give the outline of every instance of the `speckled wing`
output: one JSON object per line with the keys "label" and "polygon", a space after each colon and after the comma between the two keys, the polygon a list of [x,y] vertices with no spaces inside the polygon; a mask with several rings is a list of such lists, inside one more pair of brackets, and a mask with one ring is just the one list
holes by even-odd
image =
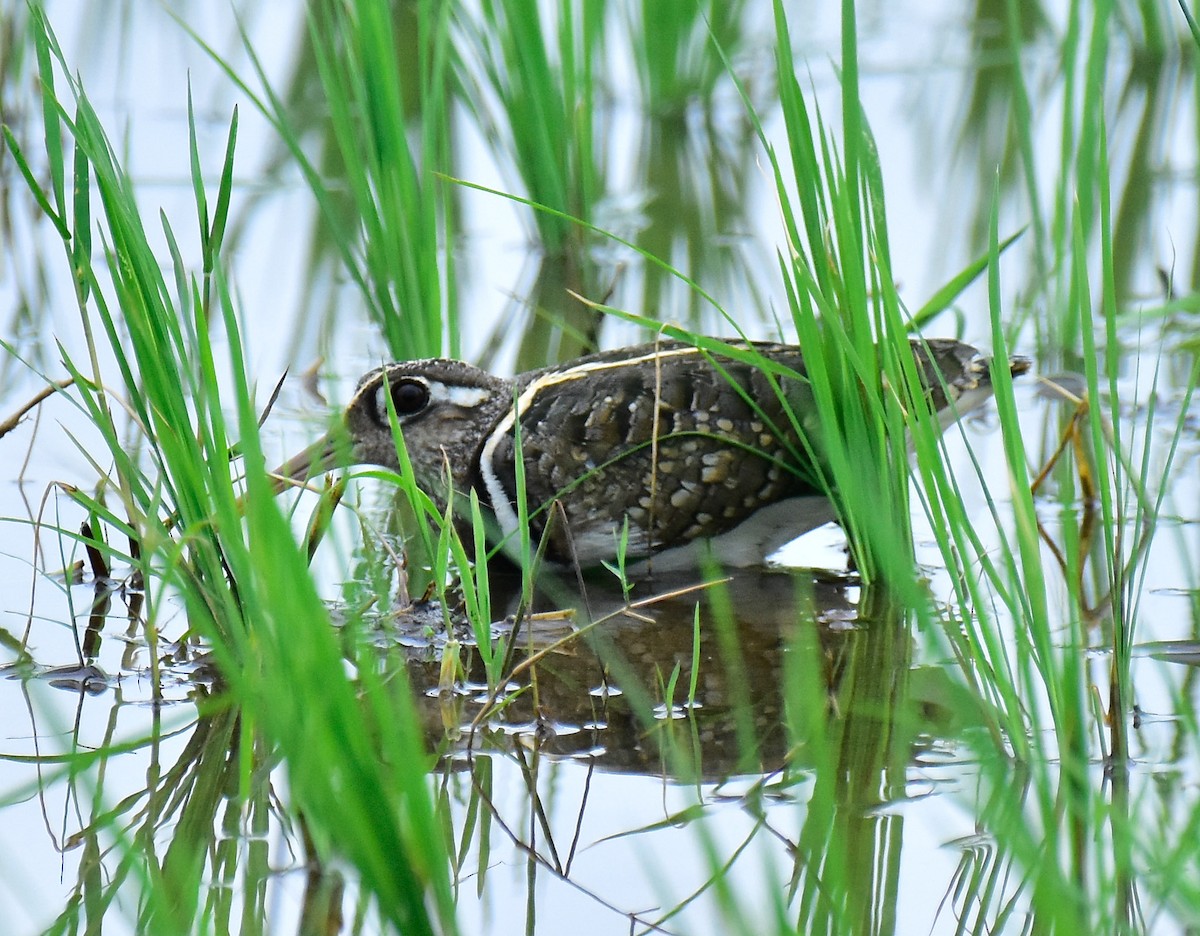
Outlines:
{"label": "speckled wing", "polygon": [[[805,449],[785,413],[789,406],[804,414],[812,410],[805,381],[769,377],[753,365],[728,358],[714,359],[687,345],[663,343],[583,359],[566,368],[535,372],[518,378],[519,429],[525,464],[526,494],[535,541],[550,525],[550,556],[564,562],[575,557],[584,565],[610,555],[624,516],[629,516],[629,556],[649,555],[663,545],[718,535],[733,528],[763,506],[796,495],[817,493],[804,473]],[[502,526],[515,528],[515,518],[505,522],[505,505],[497,504],[501,490],[511,505],[516,501],[514,464],[516,420],[511,412],[484,447],[481,469]],[[802,358],[794,346],[760,344],[755,350],[785,367],[802,373]],[[562,511],[549,509],[557,501]]]}

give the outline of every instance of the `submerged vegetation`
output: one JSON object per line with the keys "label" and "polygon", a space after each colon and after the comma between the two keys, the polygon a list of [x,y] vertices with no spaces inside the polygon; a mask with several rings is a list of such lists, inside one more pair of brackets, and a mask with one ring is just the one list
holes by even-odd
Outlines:
{"label": "submerged vegetation", "polygon": [[[219,50],[183,8],[179,25],[242,102],[222,116],[220,146],[203,145],[213,121],[186,86],[188,215],[148,209],[116,126],[106,123],[41,5],[4,14],[4,106],[3,197],[13,256],[55,238],[62,256],[32,276],[69,282],[78,340],[52,340],[19,311],[4,341],[4,374],[34,375],[48,391],[4,399],[18,416],[61,401],[73,407],[66,436],[91,473],[54,479],[32,521],[38,582],[57,584],[64,605],[0,632],[10,674],[52,726],[34,726],[34,748],[5,756],[39,768],[0,785],[5,810],[65,785],[73,802],[54,847],[77,856],[59,905],[27,913],[32,931],[71,932],[122,918],[130,931],[536,932],[564,895],[604,914],[597,932],[1186,932],[1200,925],[1199,805],[1186,779],[1200,763],[1193,676],[1164,675],[1196,655],[1195,480],[1180,480],[1196,456],[1196,269],[1167,270],[1153,299],[1136,260],[1157,217],[1143,179],[1167,148],[1149,137],[1184,96],[1194,108],[1197,37],[1186,3],[1177,17],[1145,4],[978,5],[981,58],[963,108],[972,146],[984,168],[973,252],[923,297],[906,295],[884,184],[889,158],[864,99],[860,10],[840,3],[834,107],[800,52],[800,14],[788,3],[563,3],[329,0],[311,5],[292,87],[282,87],[245,23],[238,52]],[[483,509],[472,499],[455,518],[417,488],[410,472],[355,471],[345,480],[279,496],[269,435],[287,391],[257,373],[243,284],[264,272],[238,266],[258,195],[240,191],[248,121],[272,131],[270,168],[291,167],[316,215],[300,297],[321,350],[341,354],[356,329],[389,358],[468,354],[499,366],[539,367],[626,337],[786,336],[803,345],[818,425],[821,470],[846,537],[852,572],[769,571],[635,581],[621,555],[599,579],[551,574],[530,537],[515,545],[516,572],[489,565]],[[998,361],[1021,349],[1048,378],[1023,397],[997,366],[991,455],[968,426],[941,433],[920,398],[908,337],[960,331],[988,339]],[[524,291],[489,323],[468,312],[479,198],[531,241]],[[40,687],[121,693],[144,683],[150,715],[132,725],[113,717],[98,743],[49,744],[58,713]],[[1025,58],[1047,32],[1061,61],[1056,129],[1050,133]],[[779,221],[774,265],[748,255],[752,165]],[[1143,629],[1151,590],[1176,588],[1189,608],[1170,639]],[[932,883],[905,817],[919,811],[955,857]],[[96,664],[117,599],[130,652],[118,679]],[[127,753],[147,764],[140,788],[115,795],[107,772]],[[44,659],[38,633],[65,622],[78,660]],[[83,638],[74,629],[84,581],[96,597]],[[6,213],[28,196],[39,222],[15,227]],[[1129,102],[1135,87],[1147,95],[1135,144]],[[1169,746],[1150,736],[1153,718],[1171,726]],[[637,105],[618,92],[623,67]],[[986,135],[1002,112],[1005,140]],[[526,309],[515,335],[500,324]],[[83,549],[92,575],[71,569]],[[767,48],[772,68],[747,64]],[[334,603],[323,584],[345,580]]]}

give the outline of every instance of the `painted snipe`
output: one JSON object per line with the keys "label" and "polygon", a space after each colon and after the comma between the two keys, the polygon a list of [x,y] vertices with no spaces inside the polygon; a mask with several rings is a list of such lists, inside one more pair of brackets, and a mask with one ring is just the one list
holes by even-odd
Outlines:
{"label": "painted snipe", "polygon": [[[278,469],[279,476],[301,480],[345,462],[400,468],[389,417],[389,396],[418,485],[444,505],[451,490],[462,496],[473,489],[494,514],[501,534],[511,536],[518,528],[516,453],[522,452],[526,503],[534,543],[548,535],[547,556],[553,561],[589,567],[614,556],[623,526],[628,523],[626,557],[645,557],[669,550],[677,555],[713,544],[726,565],[751,565],[796,536],[833,517],[815,482],[811,454],[796,429],[813,430],[814,405],[800,350],[791,344],[730,343],[734,358],[681,343],[662,341],[588,356],[566,363],[503,379],[460,361],[435,359],[388,364],[363,376],[338,428]],[[990,361],[969,344],[943,339],[911,342],[921,381],[944,428],[985,400],[992,392]],[[771,376],[745,359],[749,350],[795,376]],[[1008,364],[1014,376],[1029,369],[1023,358]]]}

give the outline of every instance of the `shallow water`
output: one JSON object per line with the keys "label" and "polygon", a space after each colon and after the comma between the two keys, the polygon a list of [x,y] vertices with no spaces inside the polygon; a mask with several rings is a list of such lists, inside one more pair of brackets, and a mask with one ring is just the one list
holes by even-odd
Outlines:
{"label": "shallow water", "polygon": [[[850,853],[863,930],[949,934],[1013,899],[1012,930],[1022,927],[1022,856],[997,848],[985,817],[1000,797],[948,638],[902,611],[874,606],[850,578],[775,570],[738,574],[726,587],[670,597],[678,581],[639,586],[640,619],[618,614],[590,639],[555,648],[537,665],[537,684],[473,735],[466,730],[482,708],[487,686],[465,640],[466,678],[439,692],[444,636],[425,619],[382,617],[367,638],[378,645],[381,671],[403,666],[412,682],[430,748],[442,755],[431,776],[456,841],[474,823],[459,856],[458,916],[465,933],[574,932],[758,933],[796,916],[799,898],[820,876],[801,859],[833,839]],[[12,933],[41,932],[78,902],[116,893],[105,930],[136,931],[137,883],[119,885],[123,847],[106,818],[165,860],[190,823],[218,829],[207,857],[206,929],[219,930],[226,911],[272,933],[295,930],[312,887],[295,825],[261,788],[243,813],[234,808],[238,724],[210,702],[215,676],[200,646],[184,642],[186,610],[159,607],[160,645],[148,647],[134,590],[115,591],[95,614],[96,583],[65,584],[55,572],[84,557],[76,544],[33,522],[75,531],[86,516],[54,483],[94,486],[97,475],[84,453],[104,450],[82,413],[56,398],[2,440],[10,484],[0,486],[3,676],[0,680],[0,914]],[[882,154],[897,278],[913,308],[983,250],[998,111],[981,113],[994,53],[965,20],[910,4],[880,4],[862,11],[863,102]],[[1104,763],[1102,735],[1085,739],[1092,767],[1083,782],[1106,797],[1119,784],[1144,833],[1134,886],[1146,931],[1188,932],[1199,923],[1200,873],[1193,858],[1171,866],[1184,882],[1168,888],[1153,874],[1154,856],[1180,848],[1178,817],[1195,817],[1200,763],[1195,720],[1199,425],[1189,414],[1138,593],[1131,762],[1125,772]],[[268,126],[243,102],[234,213],[241,226],[230,253],[252,364],[263,388],[324,353],[319,400],[291,377],[265,430],[268,457],[290,454],[312,439],[359,374],[385,353],[346,283],[307,277],[314,211],[294,171],[268,172],[276,145]],[[193,212],[187,172],[186,86],[189,74],[201,121],[201,148],[216,166],[235,90],[162,10],[137,5],[73,20],[68,4],[49,3],[50,19],[129,162],[149,219],[162,207],[181,232]],[[1150,78],[1126,75],[1130,92],[1109,118],[1113,163],[1134,178],[1154,166],[1154,185],[1127,189],[1123,289],[1149,306],[1159,303],[1158,268],[1173,268],[1177,284],[1196,280],[1186,258],[1200,237],[1194,168],[1191,75],[1170,59]],[[722,156],[724,211],[712,213],[708,252],[690,244],[685,223],[667,229],[672,260],[709,274],[754,337],[774,334],[770,310],[787,307],[773,267],[780,231],[767,175],[751,146],[733,147],[738,101],[726,91],[716,112],[716,143],[680,173]],[[0,267],[0,307],[12,309],[0,402],[3,418],[59,373],[55,340],[77,359],[86,355],[60,248],[6,159],[0,164],[7,232]],[[477,193],[463,195],[464,357],[493,352],[494,368],[512,368],[532,313],[518,300],[535,289],[540,267],[511,204]],[[1151,462],[1165,458],[1191,360],[1177,345],[1192,323],[1185,313],[1123,330],[1119,392],[1142,403],[1120,413],[1136,440],[1162,348]],[[646,131],[617,56],[610,151],[612,178],[630,180],[609,197],[613,227],[659,221],[678,207],[654,199],[668,184],[638,160]],[[949,457],[986,542],[997,536],[971,453],[990,492],[999,492],[1000,530],[1010,529],[1007,470],[993,413],[983,412],[948,434]],[[657,280],[636,257],[614,250],[614,304],[722,330],[679,283]],[[786,671],[796,646],[811,654],[798,671],[820,681],[801,717],[829,724],[839,781],[788,742]],[[837,4],[818,5],[800,46],[826,114],[836,113]],[[1095,686],[1107,686],[1105,615],[1077,643],[1068,624],[1072,579],[1044,552],[1064,647],[1085,657]],[[343,516],[318,554],[316,574],[328,599],[376,556],[360,548],[361,529]],[[246,23],[270,74],[285,82],[305,24],[249,6]],[[1071,411],[1029,379],[1017,389],[1029,453],[1044,462]],[[1025,47],[1032,85],[1048,89],[1034,126],[1052,144],[1062,93],[1050,31]],[[770,72],[769,18],[753,4],[738,66],[752,82]],[[231,18],[214,7],[185,5],[180,15],[244,67]],[[845,569],[837,533],[825,528],[798,545],[789,562]],[[1042,313],[1017,244],[1003,271],[1016,316]],[[949,601],[953,587],[924,519],[918,518],[919,560],[936,597]],[[983,283],[960,297],[963,338],[986,344],[989,332]],[[464,131],[463,177],[503,187],[509,177]],[[583,596],[554,594],[545,607],[587,606],[593,618],[621,605],[620,591],[601,581]],[[559,612],[523,630],[518,657],[555,645],[573,619]],[[27,74],[4,85],[5,122],[19,130],[33,108]],[[1024,192],[1007,183],[999,219],[1002,236],[1028,221]],[[1048,487],[1037,506],[1049,536],[1077,520]],[[688,706],[696,603],[705,615],[695,705]],[[362,484],[362,508],[390,530],[388,493]],[[733,610],[735,656],[722,649],[713,596]],[[1106,589],[1093,561],[1083,580],[1089,603],[1102,607]],[[600,337],[610,347],[639,338],[631,325],[609,322]],[[1134,145],[1146,125],[1157,126],[1151,159],[1140,163]],[[1100,842],[1081,862],[1097,876],[1111,862]],[[986,909],[966,881],[996,875]],[[1040,360],[1040,372],[1078,371],[1079,361]],[[1114,54],[1114,99],[1132,52]],[[1046,725],[1046,773],[1056,773],[1055,738]],[[269,776],[270,791],[287,802],[283,769]],[[182,248],[191,260],[198,249],[190,226]],[[23,641],[33,664],[10,665]],[[63,755],[103,750],[91,764]],[[645,695],[654,724],[638,720]],[[664,688],[679,665],[670,705]],[[1066,17],[1050,8],[1051,31]],[[1006,646],[1022,639],[1008,624]]]}

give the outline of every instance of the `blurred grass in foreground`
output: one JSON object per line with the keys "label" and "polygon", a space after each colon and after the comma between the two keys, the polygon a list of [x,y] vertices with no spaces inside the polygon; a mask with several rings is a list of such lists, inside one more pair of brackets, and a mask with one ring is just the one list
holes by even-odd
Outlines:
{"label": "blurred grass in foreground", "polygon": [[[258,732],[266,734],[286,766],[289,807],[300,818],[318,856],[349,861],[374,913],[403,932],[455,931],[446,860],[427,782],[428,760],[403,674],[387,686],[378,681],[370,654],[354,659],[354,679],[347,674],[341,642],[308,572],[307,562],[274,498],[258,440],[258,417],[245,370],[236,311],[224,284],[219,258],[235,150],[235,116],[214,210],[210,213],[193,131],[191,161],[204,260],[200,279],[183,266],[170,223],[161,219],[172,257],[173,283],[166,280],[142,224],[134,192],[41,13],[35,10],[34,35],[42,87],[50,186],[43,191],[19,149],[13,148],[33,193],[62,235],[68,259],[77,273],[80,319],[92,352],[83,367],[63,360],[75,379],[74,392],[105,439],[113,468],[106,481],[120,499],[119,512],[79,492],[75,497],[94,515],[142,544],[134,562],[145,574],[148,629],[154,629],[163,595],[176,591],[186,603],[190,628],[210,645],[228,689],[221,701],[237,711],[243,752],[251,752]],[[117,839],[146,881],[142,925],[154,931],[185,931],[193,928],[205,873],[203,860],[162,865],[135,840]],[[124,444],[108,387],[118,386],[147,442],[149,459],[135,460]],[[225,329],[235,420],[228,426],[210,333],[210,317],[218,316]],[[93,224],[98,226],[112,297],[92,262]],[[259,768],[251,758],[240,762],[239,788],[249,791]],[[120,376],[106,379],[99,361],[111,355]],[[97,325],[108,342],[103,356],[92,342]],[[55,88],[64,80],[69,92],[65,104]],[[93,190],[102,210],[92,215]]]}

